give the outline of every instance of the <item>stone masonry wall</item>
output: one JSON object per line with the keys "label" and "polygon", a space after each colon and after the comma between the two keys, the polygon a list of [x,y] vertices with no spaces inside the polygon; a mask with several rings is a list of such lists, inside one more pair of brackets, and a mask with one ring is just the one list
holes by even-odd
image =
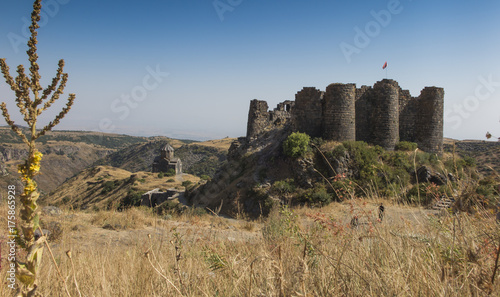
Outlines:
{"label": "stone masonry wall", "polygon": [[268,103],[265,101],[255,99],[250,102],[250,106],[247,125],[247,139],[252,139],[265,132],[266,131],[277,128],[286,124],[290,120],[295,103],[294,101],[286,101],[279,103],[273,111],[268,111]]}
{"label": "stone masonry wall", "polygon": [[419,148],[429,153],[442,153],[443,145],[443,121],[444,89],[435,87],[425,87],[417,98],[411,96],[408,90],[402,90],[395,80],[384,79],[378,82],[372,87],[366,86],[356,89],[355,84],[330,84],[324,93],[313,87],[305,87],[295,95],[295,101],[285,101],[281,103],[272,111],[268,111],[267,102],[255,99],[251,101],[247,129],[247,140],[253,139],[266,131],[277,128],[286,124],[291,124],[293,130],[305,133],[313,137],[321,137],[325,139],[337,141],[355,140],[362,141],[381,146],[388,150],[393,150],[398,141],[407,141],[416,142]]}
{"label": "stone masonry wall", "polygon": [[314,87],[305,87],[295,95],[295,107],[293,115],[294,130],[307,134],[313,137],[320,137],[322,134],[322,92]]}
{"label": "stone masonry wall", "polygon": [[371,142],[376,145],[379,145],[388,150],[393,150],[399,139],[399,87],[396,81],[385,79],[374,84],[373,93],[373,99],[371,124],[373,125],[373,133],[371,138]]}
{"label": "stone masonry wall", "polygon": [[247,138],[253,138],[257,136],[264,131],[267,126],[269,126],[269,120],[268,105],[266,101],[263,101],[255,99],[250,102],[250,106],[247,125]]}
{"label": "stone masonry wall", "polygon": [[443,119],[444,97],[444,89],[435,87],[427,87],[422,90],[418,99],[418,103],[416,125],[416,141],[420,149],[430,153],[441,153],[443,149]]}
{"label": "stone masonry wall", "polygon": [[330,140],[339,141],[355,140],[356,135],[355,122],[355,107],[356,89],[355,84],[330,84],[326,89],[324,97],[323,108],[323,125],[324,129],[323,138]]}
{"label": "stone masonry wall", "polygon": [[355,105],[356,115],[356,140],[368,142],[371,142],[371,137],[373,133],[373,128],[371,124],[372,108],[373,89],[367,86],[363,86],[356,90],[356,101]]}

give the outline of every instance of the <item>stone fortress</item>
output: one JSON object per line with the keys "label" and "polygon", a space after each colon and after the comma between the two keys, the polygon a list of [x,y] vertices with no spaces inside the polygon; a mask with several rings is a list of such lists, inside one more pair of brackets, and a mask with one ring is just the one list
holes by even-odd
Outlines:
{"label": "stone fortress", "polygon": [[346,84],[336,83],[328,85],[325,91],[321,91],[313,87],[305,87],[295,95],[295,101],[285,101],[281,103],[273,110],[269,112],[267,102],[255,99],[251,101],[248,119],[247,134],[247,140],[251,141],[263,133],[289,124],[292,130],[305,133],[312,137],[321,137],[326,140],[331,140],[340,142],[349,140],[364,141],[371,144],[380,146],[388,150],[393,150],[398,141],[408,141],[417,143],[418,147],[425,152],[441,154],[443,149],[443,123],[444,89],[436,87],[425,87],[418,97],[412,97],[409,91],[401,89],[395,80],[383,79],[372,87],[364,86],[357,88],[355,84]]}

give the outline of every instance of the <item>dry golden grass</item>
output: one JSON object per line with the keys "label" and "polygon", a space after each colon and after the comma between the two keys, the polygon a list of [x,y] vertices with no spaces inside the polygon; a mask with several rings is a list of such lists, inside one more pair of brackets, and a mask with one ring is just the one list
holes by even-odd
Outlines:
{"label": "dry golden grass", "polygon": [[[438,217],[430,211],[416,208],[387,205],[383,222],[377,222],[376,200],[358,200],[316,209],[305,208],[274,210],[269,218],[251,222],[231,220],[208,215],[198,216],[183,215],[164,220],[157,217],[148,209],[140,208],[120,212],[69,212],[57,217],[45,218],[59,221],[65,226],[63,236],[59,241],[51,243],[55,257],[72,296],[102,296],[487,296],[497,296],[500,292],[500,276],[491,284],[500,230],[491,212],[479,211],[474,215],[444,213]],[[40,277],[40,292],[45,296],[67,296],[54,266],[46,252]],[[356,228],[349,224],[353,215],[359,216],[359,224]],[[3,285],[0,296],[10,296],[11,291]],[[102,228],[105,224],[122,226],[113,230]],[[5,280],[5,269],[1,269],[0,277]],[[5,218],[6,208],[2,207],[0,213]],[[69,249],[74,263],[65,254]],[[4,268],[7,264],[5,257],[1,263]]]}
{"label": "dry golden grass", "polygon": [[199,145],[211,147],[224,150],[228,150],[233,142],[237,139],[235,138],[222,138],[224,139],[211,140],[203,142],[198,142],[190,144],[191,145]]}
{"label": "dry golden grass", "polygon": [[[167,176],[159,177],[158,173],[144,172],[138,172],[134,173],[121,169],[109,166],[98,166],[96,167],[87,169],[63,184],[53,193],[42,198],[42,200],[52,204],[70,206],[74,208],[89,206],[105,209],[111,204],[119,202],[123,197],[127,196],[130,191],[145,192],[158,188],[162,190],[172,189],[183,190],[182,181],[190,181],[195,184],[201,179],[197,177],[187,174],[169,177]],[[103,189],[106,182],[116,182],[104,196]],[[131,176],[135,176],[132,181]]]}

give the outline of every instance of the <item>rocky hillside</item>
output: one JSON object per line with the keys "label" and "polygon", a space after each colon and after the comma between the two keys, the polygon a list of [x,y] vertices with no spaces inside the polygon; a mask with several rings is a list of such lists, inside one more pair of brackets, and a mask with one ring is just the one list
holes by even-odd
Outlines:
{"label": "rocky hillside", "polygon": [[[68,178],[78,173],[85,168],[91,165],[96,161],[114,151],[113,149],[80,142],[75,143],[67,141],[49,141],[38,146],[38,150],[43,154],[41,174],[36,177],[36,180],[42,193],[47,193],[53,190]],[[20,190],[21,186],[17,170],[17,166],[26,158],[28,153],[26,147],[22,144],[8,143],[6,144],[0,144],[0,169],[1,173],[0,180],[0,187],[5,188],[10,184],[16,184]]]}
{"label": "rocky hillside", "polygon": [[[242,212],[255,217],[266,214],[272,205],[277,203],[294,204],[320,205],[355,197],[366,197],[390,199],[391,201],[423,205],[429,205],[439,197],[456,195],[457,180],[470,180],[470,173],[476,181],[474,193],[469,193],[486,202],[495,197],[495,181],[489,177],[484,178],[477,173],[473,159],[469,158],[462,159],[449,153],[438,156],[419,151],[415,154],[416,144],[408,143],[393,152],[361,142],[352,142],[336,143],[314,138],[306,154],[298,158],[285,155],[282,144],[291,132],[286,126],[265,133],[249,142],[243,137],[230,148],[227,162],[211,181],[192,190],[188,196],[192,205],[214,209],[221,208],[224,213],[232,215]],[[482,151],[486,155],[499,148],[497,143],[464,144],[460,143],[457,147],[462,148],[461,153]]]}
{"label": "rocky hillside", "polygon": [[175,150],[175,156],[182,160],[183,168],[183,172],[199,176],[206,175],[212,177],[220,166],[225,162],[228,149],[234,139],[229,138],[202,142],[190,142],[161,138],[157,138],[146,143],[142,143],[136,144],[115,152],[98,161],[95,165],[105,165],[123,169],[133,172],[140,171],[150,171],[153,159],[159,154],[159,149],[167,144],[173,146]]}
{"label": "rocky hillside", "polygon": [[467,158],[472,158],[475,162],[480,173],[486,175],[492,174],[492,170],[493,170],[500,174],[500,141],[486,141],[472,140],[458,141],[450,139],[445,139],[444,150],[451,153],[453,150],[462,157]]}
{"label": "rocky hillside", "polygon": [[188,181],[192,183],[197,183],[200,178],[186,174],[179,176],[172,177],[162,176],[149,172],[131,172],[121,169],[108,166],[98,166],[90,168],[84,170],[61,185],[49,195],[42,197],[41,202],[45,204],[60,206],[70,207],[74,209],[115,209],[119,207],[127,197],[138,196],[142,193],[158,188],[165,190],[173,188],[184,191],[183,182]]}
{"label": "rocky hillside", "polygon": [[[67,179],[73,176],[108,155],[126,147],[148,142],[149,138],[124,135],[82,131],[52,131],[41,137],[38,141],[38,149],[43,153],[41,174],[36,177],[37,182],[42,195],[50,192],[60,185]],[[27,155],[27,150],[25,146],[15,134],[7,127],[0,127],[0,186],[4,188],[11,184],[17,185],[18,189],[22,187],[17,171],[17,167]],[[169,139],[165,137],[154,137],[153,140]],[[185,142],[172,140],[173,143],[178,142],[185,145]],[[23,128],[24,132],[30,134],[27,130]]]}

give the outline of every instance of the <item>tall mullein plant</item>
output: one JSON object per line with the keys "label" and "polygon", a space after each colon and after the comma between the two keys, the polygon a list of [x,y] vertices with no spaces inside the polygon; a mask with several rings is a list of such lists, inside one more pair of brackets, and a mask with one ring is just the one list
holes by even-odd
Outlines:
{"label": "tall mullein plant", "polygon": [[15,93],[16,97],[15,101],[18,108],[29,128],[30,134],[25,135],[21,129],[11,119],[6,105],[3,101],[0,107],[5,120],[11,128],[22,140],[27,146],[29,151],[27,159],[18,167],[24,186],[20,199],[22,205],[20,212],[22,236],[18,236],[18,245],[27,252],[26,258],[21,260],[17,257],[16,268],[16,276],[20,283],[19,292],[22,296],[33,296],[37,287],[37,277],[42,256],[44,236],[35,241],[34,233],[39,226],[39,214],[37,202],[39,195],[36,183],[33,178],[39,173],[42,155],[36,148],[36,140],[57,125],[68,112],[73,104],[76,94],[69,94],[66,105],[54,119],[41,129],[37,130],[37,117],[54,103],[62,95],[68,79],[67,73],[63,73],[64,61],[60,60],[58,66],[57,73],[48,87],[43,89],[40,84],[39,67],[37,63],[38,56],[36,52],[38,23],[40,20],[41,0],[36,0],[33,5],[33,11],[31,15],[31,24],[30,28],[31,36],[28,42],[28,55],[30,64],[29,76],[25,74],[25,69],[21,64],[17,68],[17,77],[13,78],[4,59],[0,59],[1,72],[5,78],[6,82]]}

